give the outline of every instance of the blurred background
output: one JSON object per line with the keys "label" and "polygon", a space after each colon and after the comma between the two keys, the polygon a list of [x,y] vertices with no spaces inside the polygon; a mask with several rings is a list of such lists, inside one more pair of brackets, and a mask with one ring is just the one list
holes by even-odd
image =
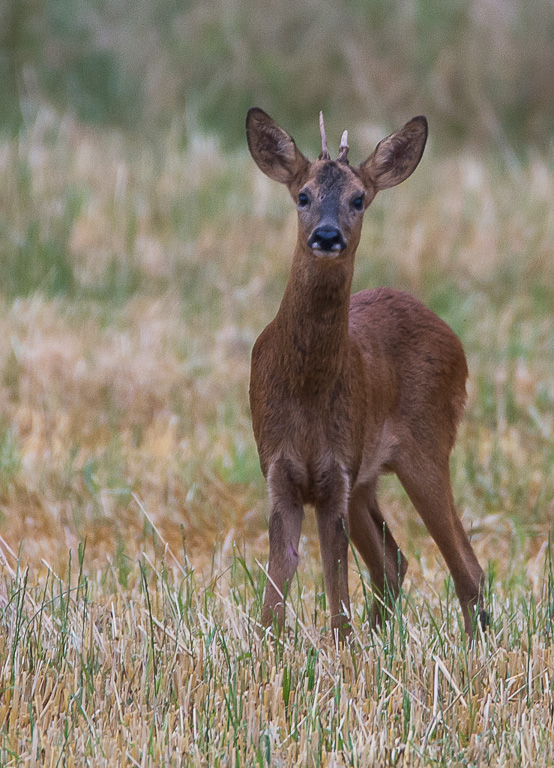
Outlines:
{"label": "blurred background", "polygon": [[[331,152],[336,152],[340,133],[348,128],[352,163],[366,157],[380,139],[418,113],[429,117],[431,139],[416,174],[396,189],[378,196],[367,214],[354,277],[355,290],[384,284],[410,291],[441,315],[463,339],[470,365],[469,402],[453,461],[455,499],[480,557],[511,577],[515,564],[540,553],[554,516],[554,340],[552,335],[554,212],[554,2],[550,0],[256,0],[2,0],[0,7],[0,536],[34,564],[45,558],[61,567],[86,538],[88,557],[103,565],[111,557],[124,583],[128,557],[166,541],[179,552],[183,535],[198,561],[211,563],[215,546],[225,560],[240,541],[250,557],[264,558],[267,551],[267,502],[250,424],[248,401],[249,356],[253,341],[278,310],[296,237],[296,215],[285,189],[263,177],[247,154],[243,123],[249,106],[260,105],[287,129],[310,157],[320,152],[317,112],[324,109]],[[433,553],[431,573],[444,582],[433,547],[398,484],[383,481],[383,505],[396,536],[410,556]],[[307,516],[304,554],[318,554],[312,516]]]}
{"label": "blurred background", "polygon": [[159,131],[174,126],[185,145],[196,132],[215,134],[227,148],[242,145],[245,111],[257,104],[274,114],[299,137],[313,142],[313,121],[322,108],[334,131],[374,123],[395,126],[418,112],[428,115],[436,142],[448,144],[470,143],[479,147],[504,145],[516,152],[529,144],[544,150],[550,146],[554,128],[554,5],[551,0],[360,0],[285,0],[276,4],[270,0],[212,0],[205,2],[164,0],[3,0],[0,9],[0,128],[11,133],[32,122],[41,103],[48,103],[89,125],[115,127],[155,138]]}

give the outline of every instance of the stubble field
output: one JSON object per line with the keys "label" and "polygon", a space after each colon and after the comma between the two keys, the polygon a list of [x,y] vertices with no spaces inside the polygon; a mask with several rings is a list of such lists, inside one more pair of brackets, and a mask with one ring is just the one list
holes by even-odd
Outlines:
{"label": "stubble field", "polygon": [[[295,213],[285,191],[263,178],[244,151],[225,155],[214,142],[198,138],[184,151],[171,131],[154,148],[113,133],[92,132],[43,109],[26,138],[0,145],[0,766],[39,766],[320,766],[548,766],[554,764],[554,580],[550,547],[554,509],[554,270],[554,157],[496,159],[463,153],[439,157],[431,144],[412,180],[378,198],[367,213],[354,289],[387,284],[410,291],[445,318],[465,343],[470,371],[468,406],[452,461],[455,500],[480,562],[487,570],[491,629],[468,647],[451,581],[435,547],[398,484],[390,477],[382,482],[381,507],[410,563],[398,610],[377,634],[367,625],[372,598],[368,575],[351,557],[354,628],[352,641],[337,651],[330,635],[313,516],[307,510],[298,576],[291,588],[287,631],[281,639],[259,629],[267,553],[267,504],[250,425],[247,398],[250,349],[257,335],[277,311],[295,239]],[[358,160],[372,148],[353,135],[351,155]]]}

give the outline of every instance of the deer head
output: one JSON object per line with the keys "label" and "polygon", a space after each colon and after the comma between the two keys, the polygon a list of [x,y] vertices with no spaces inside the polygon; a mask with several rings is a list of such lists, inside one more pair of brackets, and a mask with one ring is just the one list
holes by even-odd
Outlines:
{"label": "deer head", "polygon": [[370,156],[358,166],[351,166],[347,158],[348,151],[346,131],[343,135],[338,158],[334,162],[329,155],[322,116],[320,122],[322,141],[322,152],[317,160],[310,162],[297,147],[292,137],[261,109],[254,107],[248,111],[246,126],[248,144],[252,157],[260,169],[270,178],[286,185],[296,205],[298,213],[298,237],[300,247],[325,262],[340,260],[355,252],[359,242],[364,212],[379,191],[399,184],[410,176],[421,160],[427,137],[427,120],[421,116],[413,118],[400,129],[381,141]]}

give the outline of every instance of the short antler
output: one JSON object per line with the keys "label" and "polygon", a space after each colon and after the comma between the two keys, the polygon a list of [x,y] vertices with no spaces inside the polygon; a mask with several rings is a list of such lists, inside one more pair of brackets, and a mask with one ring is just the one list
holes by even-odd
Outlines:
{"label": "short antler", "polygon": [[320,110],[319,117],[319,123],[321,138],[322,146],[322,150],[319,159],[330,160],[330,155],[328,149],[324,123],[323,114]]}
{"label": "short antler", "polygon": [[349,150],[348,141],[348,133],[346,129],[342,135],[340,144],[339,149],[338,162],[348,163],[347,155]]}

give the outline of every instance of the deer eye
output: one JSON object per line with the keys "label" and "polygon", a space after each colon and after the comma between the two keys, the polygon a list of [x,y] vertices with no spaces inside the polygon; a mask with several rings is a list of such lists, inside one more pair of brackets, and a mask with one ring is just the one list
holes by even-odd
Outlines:
{"label": "deer eye", "polygon": [[298,196],[298,205],[299,207],[303,207],[307,206],[309,202],[309,198],[307,194],[303,192],[301,192]]}
{"label": "deer eye", "polygon": [[362,195],[355,197],[352,201],[352,206],[358,211],[362,211],[364,207],[364,199],[363,195]]}

